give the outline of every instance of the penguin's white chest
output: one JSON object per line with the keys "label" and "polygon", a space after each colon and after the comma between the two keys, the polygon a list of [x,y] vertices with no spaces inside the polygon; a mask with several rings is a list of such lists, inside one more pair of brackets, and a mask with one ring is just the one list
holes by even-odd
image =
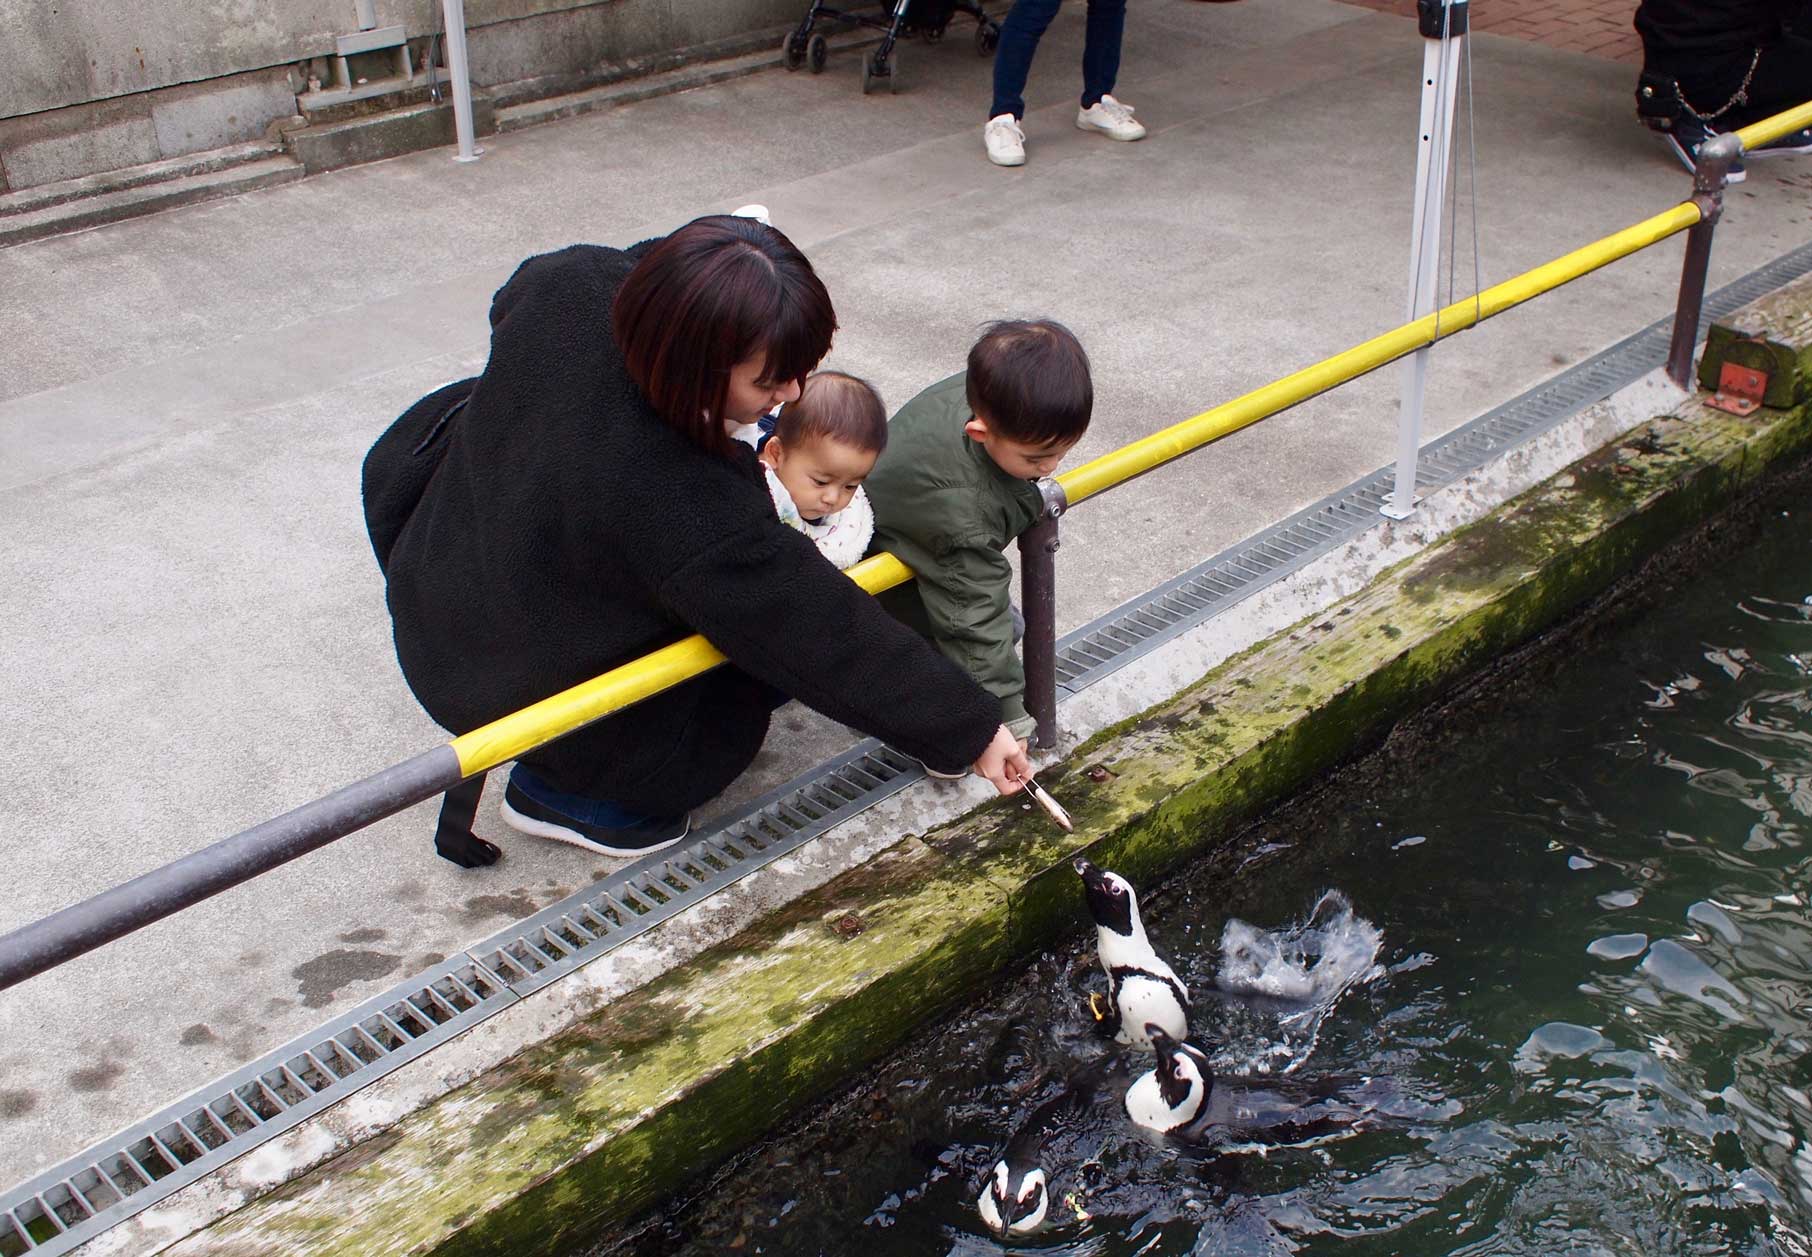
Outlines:
{"label": "penguin's white chest", "polygon": [[1125,1104],[1129,1117],[1139,1126],[1162,1133],[1169,1133],[1187,1125],[1198,1116],[1203,1104],[1203,1089],[1200,1081],[1192,1082],[1180,1105],[1173,1106],[1166,1102],[1160,1090],[1157,1072],[1153,1070],[1141,1076],[1130,1086],[1125,1096]]}
{"label": "penguin's white chest", "polygon": [[1118,1042],[1151,1049],[1151,1039],[1145,1028],[1154,1023],[1174,1039],[1182,1040],[1188,1036],[1187,1014],[1171,982],[1142,973],[1116,975],[1114,998],[1120,1020],[1120,1028],[1116,1036]]}

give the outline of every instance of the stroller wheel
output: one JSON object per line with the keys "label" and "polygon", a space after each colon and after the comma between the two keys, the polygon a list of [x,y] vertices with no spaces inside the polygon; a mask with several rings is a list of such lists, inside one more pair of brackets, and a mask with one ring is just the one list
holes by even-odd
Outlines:
{"label": "stroller wheel", "polygon": [[862,90],[864,95],[884,88],[891,93],[898,93],[897,64],[897,47],[883,59],[877,53],[864,57],[862,69]]}
{"label": "stroller wheel", "polygon": [[945,28],[941,26],[927,27],[921,32],[924,39],[928,44],[935,44],[941,42],[945,33]]}
{"label": "stroller wheel", "polygon": [[806,52],[806,57],[812,73],[821,73],[825,67],[828,53],[827,41],[822,34],[814,34],[809,40]]}
{"label": "stroller wheel", "polygon": [[975,39],[978,56],[987,57],[994,53],[999,43],[1000,33],[999,26],[989,21],[985,21],[977,27]]}
{"label": "stroller wheel", "polygon": [[783,39],[782,48],[783,64],[788,71],[795,71],[803,65],[806,57],[805,44],[797,38],[796,32],[789,32]]}

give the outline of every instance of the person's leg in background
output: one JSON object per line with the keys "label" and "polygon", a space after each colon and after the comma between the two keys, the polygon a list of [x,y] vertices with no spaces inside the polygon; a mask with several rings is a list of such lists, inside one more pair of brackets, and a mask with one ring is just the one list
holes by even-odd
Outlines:
{"label": "person's leg in background", "polygon": [[1116,140],[1137,140],[1146,134],[1145,128],[1132,117],[1133,109],[1116,100],[1112,94],[1119,66],[1125,19],[1126,0],[1089,0],[1083,63],[1084,87],[1076,124],[1079,129],[1101,132]]}
{"label": "person's leg in background", "polygon": [[1021,166],[1025,159],[1023,131],[1019,125],[1025,110],[1023,93],[1038,44],[1060,7],[1062,0],[1016,0],[1002,24],[994,65],[994,95],[984,133],[984,143],[990,160],[999,166]]}
{"label": "person's leg in background", "polygon": [[1089,0],[1087,8],[1086,37],[1083,61],[1084,88],[1080,104],[1086,110],[1112,92],[1116,82],[1120,61],[1125,19],[1126,0]]}

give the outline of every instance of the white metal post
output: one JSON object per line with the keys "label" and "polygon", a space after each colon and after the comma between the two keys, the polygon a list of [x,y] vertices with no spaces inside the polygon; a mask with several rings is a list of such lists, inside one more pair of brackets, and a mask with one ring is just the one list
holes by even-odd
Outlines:
{"label": "white metal post", "polygon": [[[1422,318],[1435,310],[1440,266],[1440,232],[1446,206],[1458,64],[1466,35],[1467,0],[1442,0],[1434,9],[1435,25],[1425,18],[1422,27],[1425,38],[1407,314],[1407,322]],[[1380,512],[1393,519],[1405,519],[1413,514],[1429,347],[1421,348],[1404,360],[1399,417],[1399,445],[1394,491]]]}
{"label": "white metal post", "polygon": [[452,89],[458,150],[454,160],[464,162],[475,161],[483,150],[475,145],[473,114],[467,55],[464,9],[464,0],[442,0],[448,68]]}

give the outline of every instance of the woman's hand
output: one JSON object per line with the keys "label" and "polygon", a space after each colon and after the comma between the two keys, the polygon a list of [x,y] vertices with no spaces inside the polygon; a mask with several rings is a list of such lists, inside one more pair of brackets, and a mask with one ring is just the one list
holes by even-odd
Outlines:
{"label": "woman's hand", "polygon": [[998,728],[991,741],[971,767],[974,772],[990,781],[1002,795],[1009,795],[1023,789],[1023,780],[1034,772],[1027,753],[1027,745],[1016,738],[1004,723]]}

